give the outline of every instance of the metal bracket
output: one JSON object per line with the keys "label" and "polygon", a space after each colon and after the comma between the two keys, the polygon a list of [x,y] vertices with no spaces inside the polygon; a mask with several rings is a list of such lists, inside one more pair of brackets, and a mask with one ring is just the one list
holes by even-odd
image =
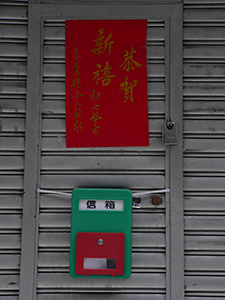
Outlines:
{"label": "metal bracket", "polygon": [[171,118],[169,119],[167,119],[165,123],[163,125],[162,130],[163,144],[166,145],[177,145],[178,143],[178,137],[177,126],[175,122],[173,122]]}

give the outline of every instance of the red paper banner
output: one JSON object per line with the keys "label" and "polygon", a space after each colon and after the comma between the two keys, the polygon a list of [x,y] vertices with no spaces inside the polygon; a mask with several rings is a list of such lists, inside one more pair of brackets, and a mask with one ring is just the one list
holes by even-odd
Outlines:
{"label": "red paper banner", "polygon": [[148,120],[147,89],[146,35],[147,31],[147,20],[73,20],[71,21],[66,21],[66,135],[67,147],[113,147],[136,146],[149,146]]}

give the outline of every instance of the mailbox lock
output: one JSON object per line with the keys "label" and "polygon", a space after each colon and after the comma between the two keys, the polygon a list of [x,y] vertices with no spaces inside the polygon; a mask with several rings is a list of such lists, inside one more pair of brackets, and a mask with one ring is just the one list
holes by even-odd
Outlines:
{"label": "mailbox lock", "polygon": [[99,244],[97,245],[101,245],[99,246],[103,245],[103,239],[99,239],[97,243]]}

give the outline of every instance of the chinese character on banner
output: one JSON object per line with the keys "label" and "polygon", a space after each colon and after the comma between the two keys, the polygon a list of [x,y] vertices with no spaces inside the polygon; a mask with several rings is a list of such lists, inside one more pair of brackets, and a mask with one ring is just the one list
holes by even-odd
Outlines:
{"label": "chinese character on banner", "polygon": [[148,113],[147,90],[147,61],[146,54],[147,20],[69,20],[65,22],[66,45],[66,139],[67,147],[136,147],[149,145]]}

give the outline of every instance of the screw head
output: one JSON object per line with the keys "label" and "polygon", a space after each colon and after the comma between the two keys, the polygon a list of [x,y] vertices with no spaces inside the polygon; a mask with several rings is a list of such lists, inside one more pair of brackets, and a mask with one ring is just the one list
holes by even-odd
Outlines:
{"label": "screw head", "polygon": [[161,204],[163,203],[161,202],[163,202],[161,197],[158,195],[156,195],[152,197],[152,204],[156,206],[157,206]]}
{"label": "screw head", "polygon": [[98,242],[97,242],[99,246],[103,245],[104,242],[103,239],[99,239]]}

